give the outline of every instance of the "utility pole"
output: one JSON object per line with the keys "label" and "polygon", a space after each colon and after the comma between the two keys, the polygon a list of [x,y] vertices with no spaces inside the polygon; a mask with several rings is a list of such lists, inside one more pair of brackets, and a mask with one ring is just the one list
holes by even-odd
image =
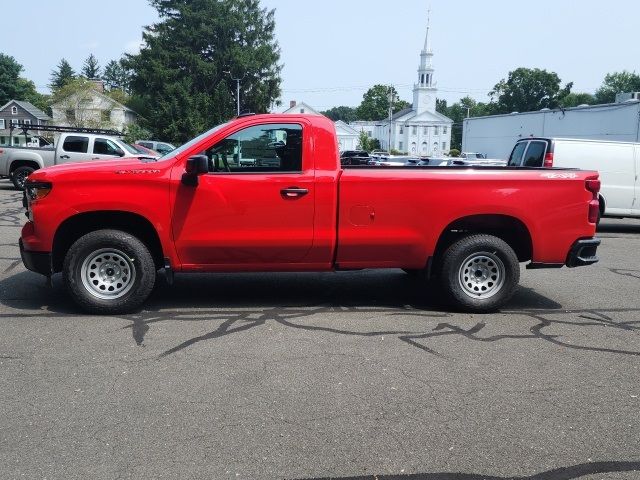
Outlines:
{"label": "utility pole", "polygon": [[229,74],[231,79],[235,81],[236,81],[236,90],[237,110],[237,114],[239,117],[240,113],[240,82],[246,75],[246,71],[241,77],[237,78],[233,77],[233,76],[230,70],[222,72]]}
{"label": "utility pole", "polygon": [[390,155],[391,153],[391,146],[392,130],[393,126],[392,122],[393,112],[393,104],[394,100],[393,89],[393,85],[390,85],[389,88],[389,125],[388,146],[388,150]]}

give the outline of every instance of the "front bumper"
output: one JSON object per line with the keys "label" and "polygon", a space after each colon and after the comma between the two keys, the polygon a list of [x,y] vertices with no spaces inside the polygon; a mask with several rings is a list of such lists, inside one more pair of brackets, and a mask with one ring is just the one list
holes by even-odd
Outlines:
{"label": "front bumper", "polygon": [[582,239],[575,242],[569,252],[565,265],[570,268],[580,266],[590,265],[598,262],[600,260],[596,254],[596,251],[601,242],[599,238],[594,237],[589,239]]}
{"label": "front bumper", "polygon": [[23,264],[29,270],[47,276],[52,275],[52,271],[51,252],[36,252],[25,250],[22,239],[19,240],[20,253]]}

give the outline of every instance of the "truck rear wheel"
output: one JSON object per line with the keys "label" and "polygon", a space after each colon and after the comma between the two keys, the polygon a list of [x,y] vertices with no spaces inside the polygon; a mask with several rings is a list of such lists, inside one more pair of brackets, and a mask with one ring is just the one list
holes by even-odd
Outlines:
{"label": "truck rear wheel", "polygon": [[24,190],[24,186],[26,179],[35,169],[31,167],[27,166],[20,166],[14,170],[11,174],[11,179],[15,189],[20,190]]}
{"label": "truck rear wheel", "polygon": [[518,259],[512,248],[501,239],[490,235],[481,234],[467,236],[453,243],[444,253],[441,264],[441,281],[444,292],[453,305],[465,311],[479,313],[493,311],[501,307],[511,298],[519,281],[520,271]]}
{"label": "truck rear wheel", "polygon": [[101,314],[113,314],[128,313],[140,307],[153,290],[157,273],[153,259],[146,245],[131,234],[117,230],[99,230],[84,235],[73,244],[65,256],[63,267],[63,280],[73,300],[86,312]]}

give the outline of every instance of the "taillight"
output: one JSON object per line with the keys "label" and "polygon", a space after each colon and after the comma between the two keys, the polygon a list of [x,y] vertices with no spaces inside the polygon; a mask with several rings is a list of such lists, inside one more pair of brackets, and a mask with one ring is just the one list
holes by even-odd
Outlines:
{"label": "taillight", "polygon": [[588,221],[591,223],[597,223],[600,212],[599,198],[598,194],[600,190],[601,184],[599,178],[589,178],[585,180],[585,189],[592,193],[592,199],[589,203],[588,216]]}
{"label": "taillight", "polygon": [[587,179],[585,185],[587,190],[593,193],[595,198],[596,197],[597,197],[598,192],[600,191],[601,185],[601,181],[598,179]]}
{"label": "taillight", "polygon": [[554,166],[553,165],[554,156],[553,152],[547,152],[544,158],[544,164],[543,162],[544,167],[550,168]]}

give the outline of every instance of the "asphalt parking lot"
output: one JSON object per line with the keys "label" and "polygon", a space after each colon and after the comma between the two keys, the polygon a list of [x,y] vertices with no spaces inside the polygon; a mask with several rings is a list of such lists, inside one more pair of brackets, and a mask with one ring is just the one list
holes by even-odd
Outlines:
{"label": "asphalt parking lot", "polygon": [[42,277],[24,270],[16,243],[24,217],[19,194],[0,181],[0,478],[79,478],[384,479],[396,478],[437,480],[524,479],[640,479],[640,220],[603,220],[599,265],[575,269],[524,271],[520,289],[506,309],[495,315],[472,315],[447,312],[435,297],[401,271],[324,274],[251,274],[178,276],[172,288],[160,281],[145,311],[130,316],[100,317],[79,315],[56,277],[49,288]]}

